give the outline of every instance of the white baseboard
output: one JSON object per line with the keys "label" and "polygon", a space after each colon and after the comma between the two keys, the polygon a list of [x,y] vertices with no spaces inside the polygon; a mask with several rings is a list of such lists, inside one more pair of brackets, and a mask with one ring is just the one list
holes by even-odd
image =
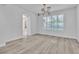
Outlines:
{"label": "white baseboard", "polygon": [[6,43],[2,43],[1,45],[0,43],[0,47],[6,46]]}
{"label": "white baseboard", "polygon": [[31,35],[29,35],[27,36],[18,36],[6,41],[6,42],[10,42],[14,40],[19,40],[17,39],[25,38],[29,36]]}
{"label": "white baseboard", "polygon": [[51,34],[43,33],[38,33],[41,34],[47,35],[56,36],[60,37],[71,38],[76,39],[78,38],[74,36],[70,36],[60,35]]}
{"label": "white baseboard", "polygon": [[13,37],[13,38],[5,41],[5,43],[0,44],[0,47],[6,46],[6,43],[9,42],[16,40],[23,38],[26,38],[23,36],[16,36],[18,37]]}
{"label": "white baseboard", "polygon": [[11,39],[6,41],[7,42],[14,41],[12,40],[17,40],[21,38],[23,38],[23,36],[18,36],[16,37],[15,37]]}
{"label": "white baseboard", "polygon": [[0,43],[0,47],[6,46],[6,43],[11,41],[16,40],[22,38],[23,38],[23,36],[19,36],[8,40],[3,43]]}

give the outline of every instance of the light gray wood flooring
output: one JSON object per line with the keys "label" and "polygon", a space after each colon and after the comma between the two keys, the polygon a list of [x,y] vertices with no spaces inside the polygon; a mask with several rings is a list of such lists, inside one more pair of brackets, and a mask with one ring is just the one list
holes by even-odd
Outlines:
{"label": "light gray wood flooring", "polygon": [[74,39],[59,37],[44,35],[34,35],[32,36],[31,36],[27,38],[23,38],[16,40],[15,40],[11,42],[6,43],[6,46],[5,47],[1,47],[0,50],[0,54],[78,54],[79,52],[79,43]]}

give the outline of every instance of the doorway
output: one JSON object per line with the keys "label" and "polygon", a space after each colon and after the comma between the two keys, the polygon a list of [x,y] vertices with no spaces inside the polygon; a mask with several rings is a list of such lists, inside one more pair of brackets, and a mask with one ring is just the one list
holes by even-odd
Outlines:
{"label": "doorway", "polygon": [[26,37],[27,37],[27,21],[28,23],[27,19],[28,20],[27,16],[23,14],[22,16],[23,20],[23,36]]}
{"label": "doorway", "polygon": [[25,14],[22,15],[23,21],[23,35],[26,39],[27,37],[27,36],[31,35],[31,24],[30,17]]}

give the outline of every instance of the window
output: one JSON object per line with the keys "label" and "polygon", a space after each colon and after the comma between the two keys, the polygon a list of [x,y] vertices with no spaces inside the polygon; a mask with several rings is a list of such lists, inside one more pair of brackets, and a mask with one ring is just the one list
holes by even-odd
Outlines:
{"label": "window", "polygon": [[63,15],[59,15],[58,18],[58,30],[63,30],[64,28],[64,24]]}
{"label": "window", "polygon": [[44,29],[54,31],[62,31],[64,28],[64,22],[63,17],[65,16],[61,15],[53,15],[55,16],[51,16],[43,17],[44,23],[43,21],[44,27]]}

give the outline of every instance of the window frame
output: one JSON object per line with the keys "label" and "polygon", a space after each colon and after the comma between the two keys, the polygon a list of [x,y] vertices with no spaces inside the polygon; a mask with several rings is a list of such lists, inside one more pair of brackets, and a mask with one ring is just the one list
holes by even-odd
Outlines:
{"label": "window frame", "polygon": [[[44,16],[43,19],[45,21],[43,22],[44,28],[45,30],[47,30],[47,31],[63,31],[64,30],[64,14],[54,15],[53,16]],[[59,16],[62,16],[62,18],[63,20],[62,20],[62,23],[63,25],[62,26],[60,25],[60,27],[62,27],[62,29],[61,28],[59,28],[59,24],[58,21],[59,21]],[[57,21],[57,23],[55,22],[56,24],[54,24],[54,22],[52,23],[52,20],[54,21],[53,19],[53,17],[57,17],[57,19],[55,21]],[[50,23],[48,22],[49,19],[48,18],[50,17]],[[44,18],[45,17],[45,19]],[[55,26],[57,26],[55,27]],[[49,23],[49,24],[48,24]],[[55,28],[54,27],[55,27]],[[57,28],[56,28],[57,27]]]}

